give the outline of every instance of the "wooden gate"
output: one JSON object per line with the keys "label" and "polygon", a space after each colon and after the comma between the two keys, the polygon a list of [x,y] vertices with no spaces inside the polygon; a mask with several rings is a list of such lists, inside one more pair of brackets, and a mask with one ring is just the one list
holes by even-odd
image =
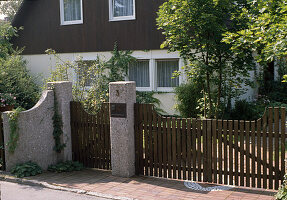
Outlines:
{"label": "wooden gate", "polygon": [[268,108],[262,118],[255,121],[221,120],[174,118],[164,117],[157,114],[152,105],[144,104],[135,104],[135,129],[136,151],[136,173],[144,175],[186,180],[201,181],[213,183],[226,184],[241,186],[273,189],[277,190],[285,172],[285,144],[286,140],[285,125],[285,108]]}
{"label": "wooden gate", "polygon": [[70,102],[71,114],[71,120],[72,142],[72,146],[73,160],[83,163],[85,167],[93,168],[106,169],[111,169],[111,161],[110,138],[110,129],[109,108],[109,104],[103,104],[99,112],[95,115],[88,114],[83,108],[79,102]]}

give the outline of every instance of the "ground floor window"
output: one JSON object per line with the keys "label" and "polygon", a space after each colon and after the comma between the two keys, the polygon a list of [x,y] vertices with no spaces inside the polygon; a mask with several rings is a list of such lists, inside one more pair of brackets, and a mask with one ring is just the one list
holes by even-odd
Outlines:
{"label": "ground floor window", "polygon": [[136,87],[150,87],[150,73],[149,64],[149,60],[138,60],[137,62],[133,63],[129,66],[129,80],[131,81],[135,81],[136,83]]}
{"label": "ground floor window", "polygon": [[136,61],[138,62],[132,63],[129,67],[128,80],[137,82],[136,83],[137,90],[142,91],[164,91],[168,92],[173,91],[173,88],[179,86],[180,81],[179,77],[173,78],[173,73],[179,70],[179,59],[158,59],[140,60],[140,59]]}

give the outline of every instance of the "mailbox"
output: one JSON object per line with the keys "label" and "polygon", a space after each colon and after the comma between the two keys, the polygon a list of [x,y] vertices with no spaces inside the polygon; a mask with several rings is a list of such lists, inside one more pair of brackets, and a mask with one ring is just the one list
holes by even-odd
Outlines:
{"label": "mailbox", "polygon": [[110,103],[110,115],[111,117],[120,118],[125,118],[127,117],[127,113],[126,104],[124,103]]}

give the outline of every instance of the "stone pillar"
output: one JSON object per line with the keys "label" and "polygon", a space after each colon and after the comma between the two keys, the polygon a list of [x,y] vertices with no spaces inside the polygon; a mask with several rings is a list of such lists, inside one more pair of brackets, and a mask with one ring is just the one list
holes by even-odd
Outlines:
{"label": "stone pillar", "polygon": [[[116,176],[126,177],[130,177],[135,175],[135,152],[134,129],[134,105],[136,102],[136,87],[135,82],[114,82],[109,84],[109,92],[111,111],[110,126],[111,148],[111,156],[112,174]],[[124,115],[126,111],[126,116]]]}
{"label": "stone pillar", "polygon": [[47,84],[48,88],[54,88],[55,94],[58,104],[58,109],[59,113],[62,117],[63,127],[63,133],[62,142],[66,144],[66,146],[58,157],[58,160],[61,161],[72,160],[72,145],[71,136],[70,115],[70,103],[73,99],[72,94],[72,82],[66,81],[61,81],[59,82],[52,82]]}

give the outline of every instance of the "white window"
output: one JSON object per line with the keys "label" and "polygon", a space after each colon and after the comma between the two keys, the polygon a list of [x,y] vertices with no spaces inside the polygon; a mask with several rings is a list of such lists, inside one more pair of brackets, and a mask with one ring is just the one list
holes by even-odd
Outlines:
{"label": "white window", "polygon": [[83,23],[83,17],[82,4],[82,0],[60,0],[60,11],[61,25],[81,24]]}
{"label": "white window", "polygon": [[135,81],[136,83],[136,87],[139,88],[146,88],[146,89],[150,88],[150,73],[149,64],[149,60],[138,60],[137,62],[133,63],[129,66],[129,80],[131,81]]}
{"label": "white window", "polygon": [[174,77],[173,73],[179,70],[179,60],[156,60],[156,66],[157,90],[165,90],[168,88],[176,87],[179,86],[179,77]]}
{"label": "white window", "polygon": [[135,0],[109,0],[110,14],[110,21],[131,20],[135,19]]}

